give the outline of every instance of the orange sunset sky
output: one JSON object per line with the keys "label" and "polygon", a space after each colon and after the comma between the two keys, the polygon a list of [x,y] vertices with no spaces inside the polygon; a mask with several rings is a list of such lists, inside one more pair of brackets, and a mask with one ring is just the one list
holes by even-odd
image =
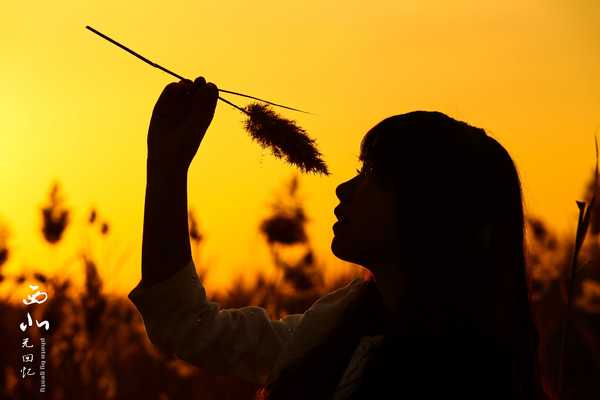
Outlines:
{"label": "orange sunset sky", "polygon": [[[0,220],[10,229],[11,258],[3,268],[6,273],[34,270],[55,271],[77,252],[87,234],[92,240],[108,290],[127,293],[139,280],[145,185],[146,135],[152,108],[163,87],[174,78],[147,65],[83,28],[89,24],[163,65],[189,78],[201,75],[221,88],[247,93],[314,112],[311,116],[280,109],[282,115],[296,120],[315,139],[331,171],[331,176],[300,175],[300,192],[311,220],[307,229],[321,261],[327,265],[328,276],[353,265],[337,260],[330,252],[336,185],[354,176],[360,140],[367,130],[385,117],[415,110],[436,110],[485,129],[509,150],[521,174],[527,214],[542,217],[561,234],[572,235],[578,218],[575,200],[580,198],[594,166],[594,133],[600,133],[600,3],[596,0],[508,0],[330,1],[123,1],[4,2],[0,19],[0,41],[2,50],[0,104],[0,167],[3,191],[0,200]],[[199,261],[210,267],[207,288],[226,288],[234,275],[272,269],[266,244],[258,233],[258,223],[268,212],[268,205],[296,170],[260,148],[242,128],[243,114],[219,101],[214,118],[189,173],[188,198],[206,238]],[[40,234],[40,210],[55,179],[61,184],[67,205],[72,211],[72,221],[57,249],[46,244]],[[110,235],[103,241],[84,225],[91,206],[110,224]],[[222,95],[240,106],[248,103],[240,97]],[[63,272],[79,276],[79,263]]]}

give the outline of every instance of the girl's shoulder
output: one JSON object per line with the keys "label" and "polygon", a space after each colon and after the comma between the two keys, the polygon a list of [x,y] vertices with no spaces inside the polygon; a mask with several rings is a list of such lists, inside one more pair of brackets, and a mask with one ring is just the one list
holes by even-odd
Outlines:
{"label": "girl's shoulder", "polygon": [[346,284],[318,298],[304,313],[299,329],[303,332],[305,337],[310,337],[311,343],[303,343],[307,346],[311,345],[313,341],[325,337],[335,326],[339,319],[352,303],[358,299],[361,293],[361,289],[364,288],[365,282],[362,278],[355,278]]}
{"label": "girl's shoulder", "polygon": [[339,319],[347,308],[357,297],[364,286],[366,282],[361,278],[355,278],[346,284],[324,295],[315,301],[301,316],[300,322],[287,346],[285,347],[272,371],[268,381],[274,380],[284,366],[303,356],[307,351],[320,343],[324,340],[333,332]]}
{"label": "girl's shoulder", "polygon": [[307,312],[323,309],[329,309],[341,306],[347,303],[358,295],[361,289],[365,286],[366,282],[364,279],[358,277],[353,279],[343,286],[329,292],[325,294],[315,301],[309,308]]}

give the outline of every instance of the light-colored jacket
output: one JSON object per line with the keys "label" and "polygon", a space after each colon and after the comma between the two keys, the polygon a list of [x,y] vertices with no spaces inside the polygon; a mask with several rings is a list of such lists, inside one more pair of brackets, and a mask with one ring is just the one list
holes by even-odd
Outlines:
{"label": "light-colored jacket", "polygon": [[[288,315],[281,319],[272,320],[264,309],[257,306],[249,306],[240,308],[222,309],[218,303],[207,300],[205,290],[197,275],[194,264],[191,260],[187,265],[166,280],[145,289],[140,281],[128,296],[142,316],[149,339],[158,348],[187,362],[218,374],[235,376],[254,383],[263,384],[273,381],[285,365],[303,354],[306,350],[325,338],[332,330],[336,321],[365,282],[361,278],[356,278],[344,286],[321,297],[305,313]],[[333,400],[342,400],[350,397],[360,381],[362,370],[368,357],[381,343],[383,336],[363,336],[336,389]]]}

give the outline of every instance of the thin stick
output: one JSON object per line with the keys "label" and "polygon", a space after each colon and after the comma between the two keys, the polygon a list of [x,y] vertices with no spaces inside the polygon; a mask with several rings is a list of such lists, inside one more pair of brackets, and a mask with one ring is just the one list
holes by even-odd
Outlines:
{"label": "thin stick", "polygon": [[[90,26],[86,26],[87,29],[117,46],[131,54],[150,65],[163,71],[181,80],[187,80],[184,77],[156,63],[155,63],[104,34],[98,31]],[[304,113],[312,114],[309,112],[290,107],[252,96],[236,92],[223,89],[217,89],[221,92],[227,93],[244,97],[249,98],[280,107]],[[241,110],[242,109],[229,102],[219,97],[219,99]]]}
{"label": "thin stick", "polygon": [[[558,390],[560,398],[563,398],[565,379],[564,373],[565,363],[565,353],[567,338],[569,335],[569,328],[571,316],[572,298],[574,290],[574,282],[578,251],[577,250],[577,244],[575,244],[573,251],[571,260],[570,279],[568,282],[567,305],[565,314],[563,318],[561,329],[561,336],[559,358]],[[585,202],[576,201],[579,209],[579,216],[576,236],[580,235],[583,219],[585,204]]]}
{"label": "thin stick", "polygon": [[584,241],[590,223],[592,210],[594,209],[596,198],[598,179],[598,143],[596,135],[595,138],[595,145],[596,157],[595,170],[592,199],[586,208],[586,203],[582,201],[576,201],[579,210],[579,214],[575,240],[572,254],[570,274],[567,289],[567,302],[566,311],[562,321],[559,359],[558,390],[559,398],[563,400],[565,388],[566,350],[570,332],[570,325],[572,317],[573,300],[575,292],[575,283],[576,273],[578,269],[577,262],[580,250]]}
{"label": "thin stick", "polygon": [[218,97],[219,99],[228,104],[243,112],[244,113],[249,116],[250,114],[249,112],[242,108],[238,106],[233,103],[232,103],[225,99],[220,97]]}
{"label": "thin stick", "polygon": [[240,93],[223,89],[217,89],[221,92],[227,93],[244,97],[260,101],[269,104],[300,112],[308,114],[314,115],[313,113],[294,108],[279,104],[262,99],[253,96]]}

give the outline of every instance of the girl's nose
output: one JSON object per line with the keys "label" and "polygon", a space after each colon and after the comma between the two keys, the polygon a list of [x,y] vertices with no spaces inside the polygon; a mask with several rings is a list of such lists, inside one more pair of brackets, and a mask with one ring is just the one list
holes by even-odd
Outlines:
{"label": "girl's nose", "polygon": [[351,179],[338,185],[336,189],[336,195],[340,201],[344,201],[348,199],[349,197],[350,192],[353,180],[354,179]]}
{"label": "girl's nose", "polygon": [[336,187],[336,195],[341,202],[342,199],[342,195],[341,193],[342,189],[342,185],[344,184],[341,184]]}

